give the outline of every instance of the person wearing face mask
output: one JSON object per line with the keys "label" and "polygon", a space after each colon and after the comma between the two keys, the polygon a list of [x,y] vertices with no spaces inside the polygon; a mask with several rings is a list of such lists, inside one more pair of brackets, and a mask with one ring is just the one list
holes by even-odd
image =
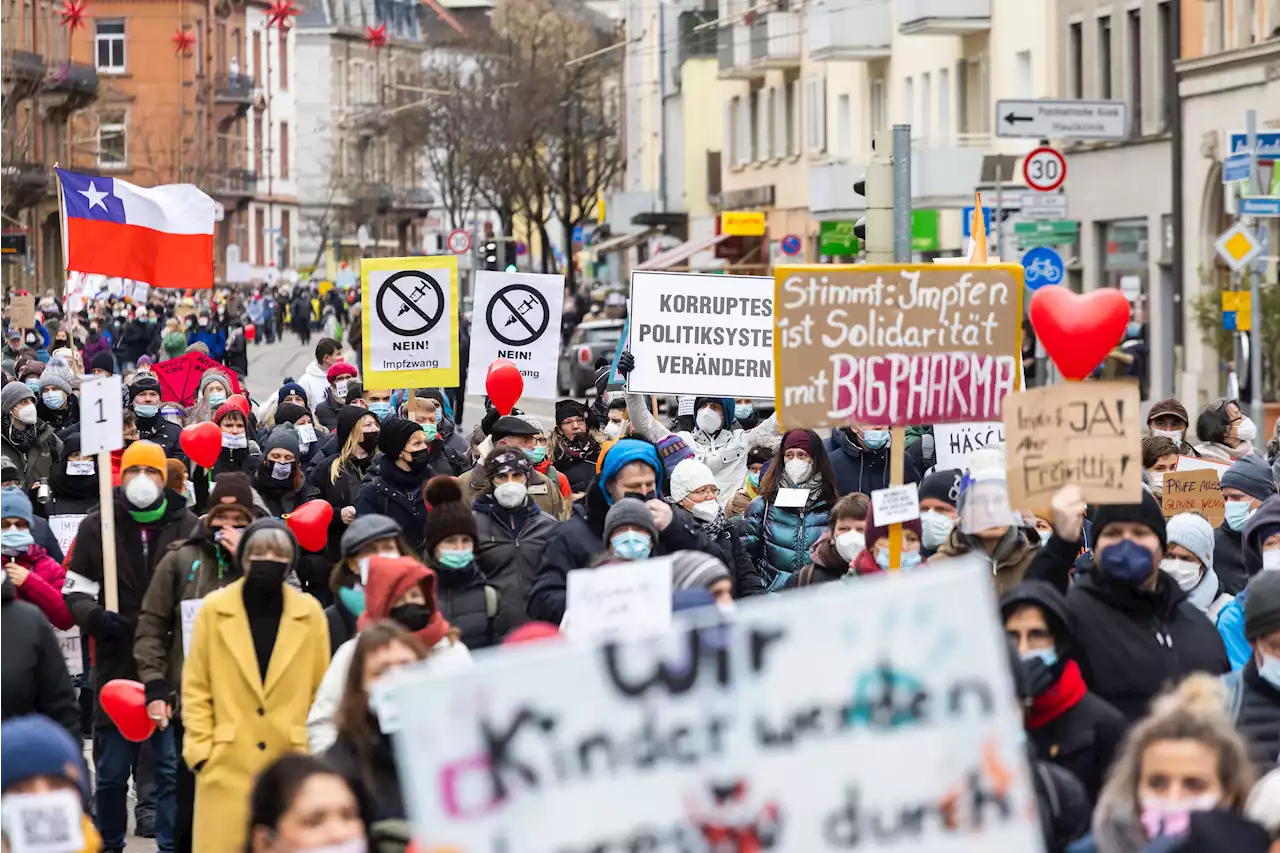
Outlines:
{"label": "person wearing face mask", "polygon": [[73,393],[72,383],[74,376],[70,368],[62,358],[55,357],[51,359],[39,379],[40,390],[37,402],[37,413],[40,421],[48,424],[63,440],[72,432],[78,432],[80,415],[78,398]]}
{"label": "person wearing face mask", "polygon": [[870,504],[868,496],[856,493],[842,497],[831,510],[828,528],[809,550],[811,563],[787,581],[788,588],[842,580],[853,571],[853,562],[866,548],[865,532]]}
{"label": "person wearing face mask", "polygon": [[1227,705],[1237,729],[1246,740],[1254,767],[1262,774],[1275,767],[1280,759],[1280,572],[1265,572],[1250,583],[1245,613],[1244,635],[1249,645],[1250,654],[1243,668],[1224,677],[1224,684],[1228,693]]}
{"label": "person wearing face mask", "polygon": [[1075,624],[1064,597],[1052,586],[1039,580],[1019,584],[999,598],[1005,634],[1017,650],[1019,683],[1025,686],[1024,725],[1037,753],[1071,772],[1084,785],[1090,805],[1096,801],[1109,768],[1129,725],[1124,716],[1105,700],[1089,692],[1074,658]]}
{"label": "person wearing face mask", "polygon": [[[527,482],[527,492],[540,509],[560,520],[568,517],[570,506],[559,485],[559,475],[555,468],[547,467],[547,474],[541,473],[536,469],[547,459],[547,446],[537,441],[542,428],[521,415],[498,416],[489,428],[489,434],[494,447],[505,446],[516,448],[525,453],[531,464]],[[488,483],[483,466],[477,466],[458,477],[458,483],[467,499],[472,502],[488,490]]]}
{"label": "person wearing face mask", "polygon": [[[874,491],[887,488],[890,484],[891,431],[888,426],[861,425],[832,430],[830,438],[826,441],[826,448],[836,479],[836,487],[839,494],[858,492],[869,495]],[[904,483],[919,483],[920,473],[910,455],[904,455]]]}
{"label": "person wearing face mask", "polygon": [[540,509],[527,491],[533,465],[521,449],[500,444],[490,451],[481,465],[489,490],[473,501],[471,511],[476,529],[475,546],[475,563],[485,582],[495,588],[500,596],[502,609],[514,629],[529,620],[526,607],[530,591],[548,543],[558,524],[554,516]]}
{"label": "person wearing face mask", "polygon": [[1179,454],[1178,446],[1170,439],[1160,436],[1149,436],[1142,439],[1141,446],[1143,468],[1150,481],[1150,489],[1158,500],[1162,499],[1163,491],[1163,479],[1166,474],[1176,471]]}
{"label": "person wearing face mask", "polygon": [[[868,505],[863,533],[865,547],[853,559],[849,573],[858,576],[878,575],[891,571],[890,528],[876,524],[873,506]],[[921,526],[918,518],[902,523],[902,539],[899,571],[917,571],[925,562],[921,552]]]}
{"label": "person wearing face mask", "polygon": [[661,501],[663,464],[654,445],[635,439],[622,439],[602,449],[599,472],[588,488],[585,499],[576,503],[569,519],[554,530],[547,544],[529,594],[526,613],[533,619],[559,624],[564,617],[567,572],[591,566],[608,547],[605,534],[606,518],[611,507],[624,496],[637,498],[648,508],[656,534],[654,556],[663,556],[681,550],[695,550],[713,553],[713,546],[694,517],[686,509]]}
{"label": "person wearing face mask", "polygon": [[151,330],[146,321],[145,311],[139,310],[124,324],[120,345],[120,353],[123,363],[127,366],[136,364],[139,359],[146,355],[151,338]]}
{"label": "person wearing face mask", "polygon": [[36,544],[31,531],[33,517],[32,504],[25,494],[16,489],[1,489],[0,494],[0,556],[3,560],[5,574],[16,588],[18,598],[38,606],[56,629],[67,630],[75,625],[63,599],[62,592],[66,573],[62,566],[52,559],[43,548]]}
{"label": "person wearing face mask", "polygon": [[202,374],[199,383],[196,403],[187,410],[185,424],[200,423],[210,420],[213,415],[227,400],[231,392],[231,382],[223,368],[210,368]]}
{"label": "person wearing face mask", "polygon": [[528,449],[534,472],[546,477],[553,485],[553,490],[557,485],[562,499],[562,516],[566,517],[571,509],[573,498],[573,493],[568,478],[551,464],[551,456],[549,446],[549,438],[541,419],[527,413],[516,415],[538,431],[532,437],[532,446]]}
{"label": "person wearing face mask", "polygon": [[298,435],[299,445],[299,468],[305,473],[309,473],[314,465],[321,457],[321,434],[314,422],[313,416],[307,409],[292,403],[283,403],[277,407],[273,417],[277,428],[286,425],[293,426]]}
{"label": "person wearing face mask", "polygon": [[[205,596],[197,614],[181,684],[182,723],[185,727],[183,758],[196,775],[193,850],[242,849],[248,814],[249,792],[255,777],[276,757],[305,748],[300,733],[330,661],[325,617],[317,600],[290,587],[284,580],[298,560],[301,549],[283,521],[259,518],[240,533],[235,560],[243,577]],[[235,738],[229,743],[221,734],[227,726],[235,726]]]}
{"label": "person wearing face mask", "polygon": [[7,714],[0,730],[0,792],[5,830],[4,850],[16,849],[17,824],[29,816],[48,821],[47,826],[63,819],[70,833],[66,840],[74,843],[38,845],[48,849],[80,853],[101,853],[102,839],[85,807],[89,794],[89,772],[84,762],[82,741],[77,734],[68,734],[52,720],[36,712],[10,718]]}
{"label": "person wearing face mask", "polygon": [[1199,456],[1219,462],[1231,463],[1255,453],[1254,442],[1258,437],[1257,425],[1245,415],[1236,400],[1218,399],[1208,404],[1197,418],[1196,433],[1201,442],[1195,448]]}
{"label": "person wearing face mask", "polygon": [[[658,535],[652,514],[641,500],[624,497],[615,502],[610,508],[605,520],[604,535],[606,549],[595,561],[595,566],[604,566],[611,563],[647,560],[652,555]],[[565,623],[571,619],[573,613],[566,610]]]}
{"label": "person wearing face mask", "polygon": [[[934,565],[941,566],[948,560],[971,554],[979,554],[989,561],[993,580],[998,594],[1009,590],[1021,580],[1039,551],[1041,543],[1039,537],[1022,526],[1009,508],[1009,495],[1002,452],[984,458],[1000,461],[990,467],[974,467],[965,477],[961,484],[957,507],[958,522],[930,560]],[[975,466],[986,466],[988,462],[978,462],[985,450],[973,454]]]}
{"label": "person wearing face mask", "polygon": [[368,831],[374,820],[374,804],[364,785],[338,771],[329,763],[313,756],[290,754],[280,758],[258,776],[249,800],[249,838],[245,853],[366,853],[374,847]]}
{"label": "person wearing face mask", "polygon": [[1096,506],[1091,513],[1093,560],[1083,559],[1072,584],[1069,579],[1079,551],[1086,506],[1077,486],[1061,488],[1052,501],[1054,533],[1027,570],[1026,579],[1047,581],[1064,594],[1077,626],[1078,662],[1088,688],[1115,706],[1132,722],[1140,719],[1148,704],[1166,685],[1196,671],[1218,675],[1230,669],[1221,638],[1205,614],[1191,604],[1177,582],[1158,568],[1167,551],[1166,521],[1154,497],[1144,490],[1141,504]]}
{"label": "person wearing face mask", "polygon": [[430,448],[430,464],[433,470],[441,474],[457,477],[467,472],[473,467],[468,457],[449,444],[446,437],[440,432],[440,422],[443,417],[442,407],[437,400],[428,397],[415,396],[401,405],[402,417],[417,423],[422,427]]}
{"label": "person wearing face mask", "polygon": [[1221,477],[1220,483],[1224,506],[1224,521],[1215,531],[1214,553],[1216,571],[1226,590],[1233,594],[1239,594],[1245,587],[1250,575],[1245,564],[1243,550],[1243,533],[1247,523],[1265,501],[1278,493],[1272,469],[1256,456],[1246,456],[1235,462]]}
{"label": "person wearing face mask", "polygon": [[[102,322],[95,317],[88,322],[88,330],[82,350],[82,362],[87,365],[91,365],[91,369],[95,371],[106,369],[108,373],[113,373],[115,369],[115,359],[112,353],[111,340],[109,332],[104,332]],[[105,356],[105,359],[99,359],[98,356]]]}
{"label": "person wearing face mask", "polygon": [[20,486],[29,496],[33,496],[41,481],[49,477],[55,464],[62,458],[62,443],[49,425],[39,420],[34,392],[22,382],[8,382],[0,392],[0,452],[15,465],[20,474]]}
{"label": "person wearing face mask", "polygon": [[208,506],[209,496],[213,481],[223,473],[238,472],[253,478],[261,461],[261,450],[258,444],[249,437],[247,423],[242,410],[233,403],[224,402],[214,413],[212,420],[220,428],[222,446],[217,459],[211,468],[206,469],[198,465],[194,466],[191,477],[196,511],[201,513]]}
{"label": "person wearing face mask", "polygon": [[365,581],[367,573],[368,560],[375,556],[396,557],[412,554],[409,546],[404,542],[400,528],[393,520],[385,516],[374,514],[361,516],[344,529],[340,543],[340,556],[334,566],[330,579],[330,587],[334,596],[333,603],[324,609],[328,623],[331,654],[356,635],[358,620],[366,608]]}
{"label": "person wearing face mask", "polygon": [[[134,653],[139,679],[144,686],[148,714],[172,727],[178,756],[182,754],[185,733],[177,700],[181,686],[186,647],[191,641],[185,630],[184,610],[200,606],[205,596],[240,579],[243,574],[235,556],[242,533],[259,515],[248,476],[237,471],[217,475],[209,502],[209,511],[201,517],[199,526],[188,539],[171,547],[158,564],[140,606],[135,634]],[[176,761],[175,790],[176,805],[173,829],[176,850],[190,850],[196,782],[190,767],[182,760]]]}
{"label": "person wearing face mask", "polygon": [[767,470],[762,480],[759,495],[748,507],[740,528],[744,545],[754,564],[760,568],[769,591],[781,590],[789,578],[809,564],[809,552],[828,526],[830,510],[838,500],[835,478],[823,443],[812,430],[790,430],[783,438],[779,457]]}
{"label": "person wearing face mask", "polygon": [[180,321],[175,318],[169,318],[166,322],[160,345],[159,360],[164,361],[183,355],[187,348],[186,337],[183,331]]}
{"label": "person wearing face mask", "polygon": [[[89,513],[80,525],[67,568],[65,600],[83,636],[92,637],[94,645],[92,682],[97,690],[113,678],[139,679],[133,650],[138,613],[156,567],[171,545],[191,537],[199,526],[199,519],[187,508],[184,496],[165,490],[166,468],[164,450],[155,443],[139,439],[125,448],[120,460],[120,486],[113,491],[118,602],[117,612],[106,610],[102,558],[102,522],[97,509]],[[96,709],[95,730],[98,745],[96,798],[100,828],[108,849],[122,848],[126,828],[128,786],[131,769],[136,764],[141,744],[126,740],[100,706]],[[154,760],[157,845],[170,850],[175,809],[174,790],[176,755],[172,730],[158,730],[148,739]]]}
{"label": "person wearing face mask", "polygon": [[[1215,571],[1214,530],[1205,518],[1195,513],[1181,513],[1168,519],[1166,523],[1168,546],[1160,565],[1161,571],[1171,576],[1187,596],[1188,601],[1204,613],[1215,625],[1224,607],[1231,603],[1234,597],[1225,590]],[[1231,657],[1230,647],[1227,655]]]}
{"label": "person wearing face mask", "polygon": [[626,406],[626,398],[618,398],[609,403],[607,418],[601,431],[606,440],[611,441],[630,436],[632,429]]}
{"label": "person wearing face mask", "polygon": [[161,446],[167,456],[180,456],[182,452],[180,444],[181,428],[160,417],[161,389],[159,381],[151,374],[145,373],[137,376],[128,387],[129,404],[135,415],[140,439],[152,442]]}
{"label": "person wearing face mask", "polygon": [[572,494],[583,494],[594,475],[601,448],[599,441],[591,435],[592,415],[584,404],[572,399],[567,399],[556,402],[555,414],[556,426],[550,438],[549,448],[552,464],[567,477]]}
{"label": "person wearing face mask", "polygon": [[355,505],[356,514],[377,513],[391,517],[400,525],[406,540],[416,552],[423,546],[428,511],[422,496],[423,484],[435,474],[429,463],[430,450],[423,429],[414,422],[391,417],[381,422],[379,446],[382,455],[371,468],[358,494]]}
{"label": "person wearing face mask", "polygon": [[[437,573],[410,556],[394,557],[373,556],[367,561],[366,610],[357,622],[360,632],[381,621],[390,619],[413,634],[426,650],[429,668],[445,672],[469,668],[472,661],[469,650],[461,640],[461,632],[449,623],[439,608]],[[313,753],[322,753],[332,745],[336,737],[335,722],[358,636],[337,649],[307,718],[308,744]]]}
{"label": "person wearing face mask", "polygon": [[958,512],[957,503],[960,495],[964,472],[959,469],[947,469],[931,473],[922,480],[918,490],[922,535],[922,554],[925,559],[931,558],[950,538],[955,529]]}
{"label": "person wearing face mask", "polygon": [[1150,436],[1169,439],[1175,444],[1177,454],[1195,457],[1199,455],[1193,445],[1186,440],[1186,433],[1189,426],[1189,418],[1186,408],[1175,397],[1155,402],[1147,415],[1147,424]]}
{"label": "person wearing face mask", "polygon": [[438,607],[444,618],[461,632],[461,640],[470,650],[498,645],[514,625],[505,609],[497,588],[486,583],[474,556],[478,534],[471,508],[463,502],[463,494],[452,476],[437,476],[427,483],[425,497],[431,508],[427,521],[424,548],[426,566],[436,571]]}
{"label": "person wearing face mask", "polygon": [[706,465],[691,457],[679,462],[672,470],[670,477],[671,494],[666,501],[689,511],[701,526],[703,532],[713,544],[712,554],[732,570],[734,598],[741,598],[765,592],[765,584],[760,572],[750,558],[738,532],[728,521],[723,507],[718,500],[718,491],[713,473]]}
{"label": "person wearing face mask", "polygon": [[321,337],[314,348],[314,360],[308,364],[297,382],[304,388],[307,400],[325,401],[331,390],[338,373],[351,377],[357,375],[352,367],[347,365],[351,372],[340,371],[336,374],[332,369],[343,362],[342,344],[333,337]]}
{"label": "person wearing face mask", "polygon": [[331,438],[339,445],[336,450],[320,459],[312,468],[309,479],[321,495],[335,509],[330,524],[326,553],[331,562],[341,559],[340,541],[345,531],[357,518],[356,503],[365,475],[369,471],[378,447],[381,428],[376,417],[366,410],[352,405],[345,405],[339,412],[337,427]]}
{"label": "person wearing face mask", "polygon": [[326,385],[321,396],[316,397],[319,401],[315,408],[315,414],[320,423],[328,429],[336,429],[338,412],[347,401],[350,382],[358,376],[355,366],[339,361],[330,366],[326,373]]}
{"label": "person wearing face mask", "polygon": [[86,514],[98,504],[98,474],[96,457],[81,454],[81,436],[77,433],[70,436],[63,445],[63,457],[54,468],[50,476],[50,499],[46,507],[49,523],[58,526],[65,537],[68,524],[73,531]]}
{"label": "person wearing face mask", "polygon": [[197,317],[195,327],[188,332],[187,339],[188,346],[197,345],[202,345],[206,348],[208,356],[215,361],[222,362],[225,354],[227,334],[225,329],[222,325],[213,323],[208,310],[202,310]]}
{"label": "person wearing face mask", "polygon": [[394,416],[395,408],[391,401],[392,391],[385,389],[367,389],[364,393],[364,397],[368,410],[374,414],[380,421],[384,421]]}
{"label": "person wearing face mask", "polygon": [[[1280,568],[1280,498],[1273,497],[1265,501],[1248,519],[1242,537],[1242,562],[1250,580],[1248,585],[1220,610],[1217,622],[1217,627],[1226,648],[1233,670],[1242,670],[1252,653],[1245,632],[1245,610],[1253,582],[1259,575]],[[1215,550],[1215,564],[1218,557]]]}

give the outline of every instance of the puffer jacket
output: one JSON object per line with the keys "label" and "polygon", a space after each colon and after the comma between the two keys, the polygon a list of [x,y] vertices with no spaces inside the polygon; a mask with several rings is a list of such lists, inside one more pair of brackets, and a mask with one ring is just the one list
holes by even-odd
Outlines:
{"label": "puffer jacket", "polygon": [[[826,442],[827,453],[836,476],[837,493],[843,496],[857,491],[869,495],[876,490],[887,488],[890,484],[890,461],[891,449],[888,445],[880,450],[870,450],[857,443],[848,429],[834,429]],[[904,483],[919,483],[920,476],[912,457],[908,454],[904,459]]]}
{"label": "puffer jacket", "polygon": [[[1037,554],[1040,546],[1039,540],[1032,542],[1022,528],[1011,526],[991,555],[985,555],[991,562],[991,571],[998,594],[1005,594],[1020,582]],[[976,547],[974,538],[954,528],[948,539],[930,559],[930,564],[943,564],[947,559],[975,553],[980,555],[983,549]]]}
{"label": "puffer jacket", "polygon": [[1280,692],[1258,674],[1256,660],[1251,657],[1241,673],[1226,677],[1243,679],[1239,689],[1239,706],[1235,721],[1236,727],[1247,743],[1251,759],[1259,776],[1276,767],[1280,754]]}
{"label": "puffer jacket", "polygon": [[484,494],[473,502],[473,516],[476,525],[475,562],[486,582],[498,590],[504,610],[507,614],[513,628],[523,624],[529,619],[526,608],[530,592],[547,544],[558,525],[558,521],[527,498],[523,505],[509,511],[499,505],[490,494]]}
{"label": "puffer jacket", "polygon": [[744,516],[741,529],[744,545],[755,566],[761,571],[768,591],[781,590],[790,577],[810,563],[810,550],[828,527],[830,507],[822,497],[813,495],[805,508],[791,508],[779,507],[762,495],[750,504]]}

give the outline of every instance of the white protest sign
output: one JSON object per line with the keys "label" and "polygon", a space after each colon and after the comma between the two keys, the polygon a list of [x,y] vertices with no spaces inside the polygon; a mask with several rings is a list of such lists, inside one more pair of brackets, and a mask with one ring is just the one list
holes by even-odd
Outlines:
{"label": "white protest sign", "polygon": [[1175,470],[1179,473],[1200,470],[1210,470],[1215,471],[1220,479],[1231,467],[1229,463],[1223,463],[1208,459],[1183,455],[1179,455]]}
{"label": "white protest sign", "polygon": [[1004,431],[1002,422],[939,424],[934,426],[935,470],[962,469],[969,468],[969,456],[973,451],[990,446],[998,446],[1004,444]]}
{"label": "white protest sign", "polygon": [[650,272],[632,272],[629,349],[635,360],[635,367],[628,377],[628,391],[644,393],[746,398],[770,398],[774,396],[774,286],[771,278],[759,277]]}
{"label": "white protest sign", "polygon": [[458,313],[457,259],[453,256],[381,258],[361,260],[364,389],[388,389],[410,387],[456,387],[460,376]]}
{"label": "white protest sign", "polygon": [[48,517],[49,527],[64,554],[68,553],[77,534],[81,523],[85,517],[85,514],[61,514]]}
{"label": "white protest sign", "polygon": [[[713,607],[687,612],[667,635],[606,644],[548,643],[477,656],[473,668],[446,676],[422,671],[398,681],[388,697],[402,713],[395,746],[416,841],[423,849],[477,851],[766,849],[774,853],[928,851],[932,853],[1033,853],[1043,850],[1021,720],[1007,668],[1009,658],[985,560],[963,556],[945,572],[923,572],[790,593],[763,603],[747,599],[727,624]],[[713,841],[728,830],[743,843],[725,848]]]}
{"label": "white protest sign", "polygon": [[595,569],[583,569],[569,572],[566,579],[566,615],[562,630],[573,639],[593,639],[608,635],[634,636],[661,631],[670,627],[672,616],[672,562],[669,557],[658,559],[608,564]]}
{"label": "white protest sign", "polygon": [[906,522],[920,517],[918,491],[917,484],[911,483],[872,491],[871,495],[874,522],[879,526]]}
{"label": "white protest sign", "polygon": [[75,676],[83,673],[83,661],[81,635],[78,627],[73,627],[65,631],[55,630],[66,666],[70,675]]}
{"label": "white protest sign", "polygon": [[1,809],[6,842],[5,849],[14,853],[72,853],[83,849],[85,845],[82,819],[83,811],[77,793],[72,790],[60,790],[49,792],[5,795]]}
{"label": "white protest sign", "polygon": [[118,450],[124,447],[123,421],[122,378],[118,375],[98,377],[86,377],[82,379],[80,396],[81,454],[87,456],[106,451]]}
{"label": "white protest sign", "polygon": [[560,351],[560,321],[562,312],[564,281],[563,276],[481,271],[476,273],[467,394],[484,395],[487,371],[496,358],[507,358],[518,367],[524,380],[523,398],[557,400],[557,373]]}
{"label": "white protest sign", "polygon": [[183,600],[180,605],[183,648],[184,659],[190,656],[190,646],[194,633],[197,614],[203,605],[203,598]]}

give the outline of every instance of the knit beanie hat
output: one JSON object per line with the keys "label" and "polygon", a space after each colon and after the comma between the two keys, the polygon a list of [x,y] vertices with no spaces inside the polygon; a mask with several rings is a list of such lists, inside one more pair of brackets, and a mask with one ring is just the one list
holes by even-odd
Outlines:
{"label": "knit beanie hat", "polygon": [[276,426],[268,436],[264,450],[264,456],[273,449],[280,448],[285,449],[293,454],[296,460],[301,456],[300,442],[298,434],[292,423],[287,423]]}
{"label": "knit beanie hat", "polygon": [[357,375],[357,371],[354,366],[344,362],[338,362],[331,366],[326,374],[327,381],[331,383],[342,377],[352,377]]}
{"label": "knit beanie hat", "polygon": [[129,445],[124,451],[120,459],[120,469],[122,473],[133,467],[139,466],[155,470],[166,475],[166,458],[163,448],[158,444],[145,440],[138,440]]}
{"label": "knit beanie hat", "polygon": [[522,413],[514,417],[524,421],[535,430],[537,435],[547,435],[545,427],[540,419],[532,414]]}
{"label": "knit beanie hat", "polygon": [[421,431],[422,426],[413,421],[392,416],[382,422],[378,445],[385,457],[392,462],[397,459],[409,440],[417,431]]}
{"label": "knit beanie hat", "polygon": [[300,418],[310,416],[310,412],[303,407],[293,403],[282,403],[277,406],[275,414],[275,420],[278,425],[286,423],[295,424]]}
{"label": "knit beanie hat", "polygon": [[519,473],[524,475],[527,479],[532,471],[532,464],[523,450],[505,445],[499,445],[491,450],[483,460],[482,467],[486,480],[491,484],[497,475],[509,473]]}
{"label": "knit beanie hat", "polygon": [[1280,630],[1280,572],[1272,571],[1263,571],[1253,577],[1248,583],[1245,607],[1245,636],[1248,641],[1252,641],[1271,632]]}
{"label": "knit beanie hat", "polygon": [[306,405],[309,407],[309,399],[306,391],[300,384],[290,381],[283,384],[279,389],[277,395],[277,403],[283,403],[287,395],[294,394],[300,396]]}
{"label": "knit beanie hat", "polygon": [[265,530],[270,529],[280,530],[287,534],[292,547],[292,553],[290,561],[290,570],[297,564],[300,554],[300,548],[293,533],[284,522],[279,519],[271,517],[264,517],[254,521],[242,531],[235,557],[236,564],[246,569],[245,560],[250,543],[255,536]]}
{"label": "knit beanie hat", "polygon": [[694,457],[693,451],[679,435],[672,433],[657,442],[656,447],[665,475],[669,477],[676,467],[683,461]]}
{"label": "knit beanie hat", "polygon": [[616,501],[607,513],[603,530],[605,543],[607,548],[615,530],[625,525],[634,525],[645,529],[650,535],[652,541],[656,546],[658,535],[651,512],[645,503],[635,498],[626,497]]}
{"label": "knit beanie hat", "polygon": [[598,468],[599,474],[596,481],[608,500],[608,492],[606,486],[616,478],[620,470],[627,465],[636,462],[642,462],[648,465],[654,470],[656,479],[655,490],[660,498],[662,494],[662,464],[658,459],[658,454],[653,444],[637,439],[621,439],[609,446],[607,450],[602,450]]}
{"label": "knit beanie hat", "polygon": [[258,512],[254,502],[254,496],[251,482],[248,476],[242,472],[228,472],[217,475],[213,488],[209,495],[207,512],[210,517],[216,514],[222,509],[227,508],[239,509],[248,514],[251,519],[257,517]]}
{"label": "knit beanie hat", "polygon": [[73,391],[74,374],[66,361],[59,357],[51,357],[40,377],[41,387],[50,386],[57,387],[70,397]]}
{"label": "knit beanie hat", "polygon": [[[875,523],[872,503],[868,502],[864,533],[865,541],[867,549],[875,549],[875,543],[881,538],[889,536],[890,529],[888,525],[880,526]],[[909,531],[914,532],[917,537],[922,537],[922,523],[919,517],[902,523],[903,532]]]}
{"label": "knit beanie hat", "polygon": [[351,432],[363,416],[375,417],[368,409],[348,404],[343,406],[338,410],[336,431],[339,447],[344,446]]}
{"label": "knit beanie hat", "polygon": [[5,415],[9,415],[14,407],[27,400],[34,400],[34,393],[26,384],[20,381],[10,381],[0,391],[0,411]]}
{"label": "knit beanie hat", "polygon": [[0,489],[0,518],[20,518],[30,526],[32,522],[33,510],[30,499],[19,489],[13,488]]}
{"label": "knit beanie hat", "polygon": [[88,774],[84,764],[81,746],[64,727],[38,713],[6,720],[0,728],[0,790],[8,791],[14,786],[38,775],[67,780],[76,785],[83,798],[89,793]]}
{"label": "knit beanie hat", "polygon": [[1278,493],[1276,483],[1270,466],[1261,458],[1253,454],[1247,454],[1237,461],[1221,476],[1221,487],[1238,489],[1253,498],[1262,501]]}
{"label": "knit beanie hat", "polygon": [[1170,517],[1165,524],[1168,545],[1180,545],[1196,556],[1207,570],[1213,570],[1213,564],[1215,541],[1214,529],[1208,520],[1196,513],[1186,512]]}
{"label": "knit beanie hat", "polygon": [[93,355],[90,364],[90,371],[103,371],[109,373],[114,373],[115,365],[112,353],[108,350],[100,350]]}
{"label": "knit beanie hat", "polygon": [[147,391],[154,391],[159,394],[162,390],[158,379],[153,375],[149,373],[145,373],[137,375],[129,386],[129,402],[132,403],[140,393]]}
{"label": "knit beanie hat", "polygon": [[670,486],[671,498],[678,503],[682,501],[699,488],[709,485],[715,485],[714,476],[708,466],[694,458],[687,458],[676,465],[670,476]]}
{"label": "knit beanie hat", "polygon": [[946,469],[936,471],[923,479],[919,485],[918,496],[921,501],[928,499],[938,500],[948,504],[952,507],[956,506],[961,490],[961,486],[964,472],[960,469]]}
{"label": "knit beanie hat", "polygon": [[39,378],[42,374],[45,368],[45,364],[39,360],[33,359],[28,359],[18,370],[17,376],[19,380],[25,380],[33,378]]}
{"label": "knit beanie hat", "polygon": [[705,552],[689,550],[674,553],[672,561],[672,590],[695,588],[707,588],[718,581],[732,578],[729,570],[721,560]]}
{"label": "knit beanie hat", "polygon": [[801,449],[813,456],[813,452],[807,431],[802,429],[794,429],[787,432],[783,438],[779,456],[783,455],[787,450],[795,448]]}
{"label": "knit beanie hat", "polygon": [[442,540],[455,535],[469,536],[474,543],[478,538],[476,524],[469,505],[464,503],[462,492],[454,478],[442,475],[433,478],[426,484],[425,497],[430,509],[427,519],[424,543],[426,552],[430,555],[435,546]]}
{"label": "knit beanie hat", "polygon": [[21,473],[15,462],[7,456],[3,456],[0,460],[0,482],[7,482],[21,479]]}
{"label": "knit beanie hat", "polygon": [[199,383],[197,396],[201,397],[205,396],[207,386],[215,382],[222,385],[228,395],[233,391],[232,384],[225,372],[217,368],[208,368],[201,376]]}
{"label": "knit beanie hat", "polygon": [[1096,506],[1092,511],[1091,518],[1093,537],[1095,542],[1107,525],[1113,522],[1135,522],[1148,527],[1157,534],[1162,550],[1167,546],[1167,530],[1165,518],[1159,504],[1150,492],[1143,490],[1140,503],[1131,504],[1108,504]]}
{"label": "knit beanie hat", "polygon": [[555,408],[555,417],[557,426],[567,419],[573,417],[581,417],[586,418],[588,414],[588,409],[584,404],[576,400],[568,399],[557,401]]}
{"label": "knit beanie hat", "polygon": [[343,558],[352,558],[363,548],[370,543],[382,539],[398,537],[403,533],[399,524],[388,516],[375,513],[359,516],[344,531],[340,540],[340,553]]}
{"label": "knit beanie hat", "polygon": [[243,418],[244,414],[239,406],[232,402],[228,401],[221,404],[215,411],[213,415],[213,423],[220,424],[223,419],[229,414],[234,413],[239,415]]}

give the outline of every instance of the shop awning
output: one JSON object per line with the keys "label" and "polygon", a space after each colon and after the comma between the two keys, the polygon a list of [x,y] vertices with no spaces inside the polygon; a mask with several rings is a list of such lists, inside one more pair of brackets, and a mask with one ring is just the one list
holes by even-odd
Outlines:
{"label": "shop awning", "polygon": [[730,236],[726,234],[717,234],[711,237],[687,241],[653,257],[635,267],[636,271],[655,270],[663,270],[686,264],[693,256],[701,252],[711,249]]}
{"label": "shop awning", "polygon": [[610,252],[626,250],[649,238],[654,232],[651,228],[644,231],[621,235],[585,247],[597,256]]}

